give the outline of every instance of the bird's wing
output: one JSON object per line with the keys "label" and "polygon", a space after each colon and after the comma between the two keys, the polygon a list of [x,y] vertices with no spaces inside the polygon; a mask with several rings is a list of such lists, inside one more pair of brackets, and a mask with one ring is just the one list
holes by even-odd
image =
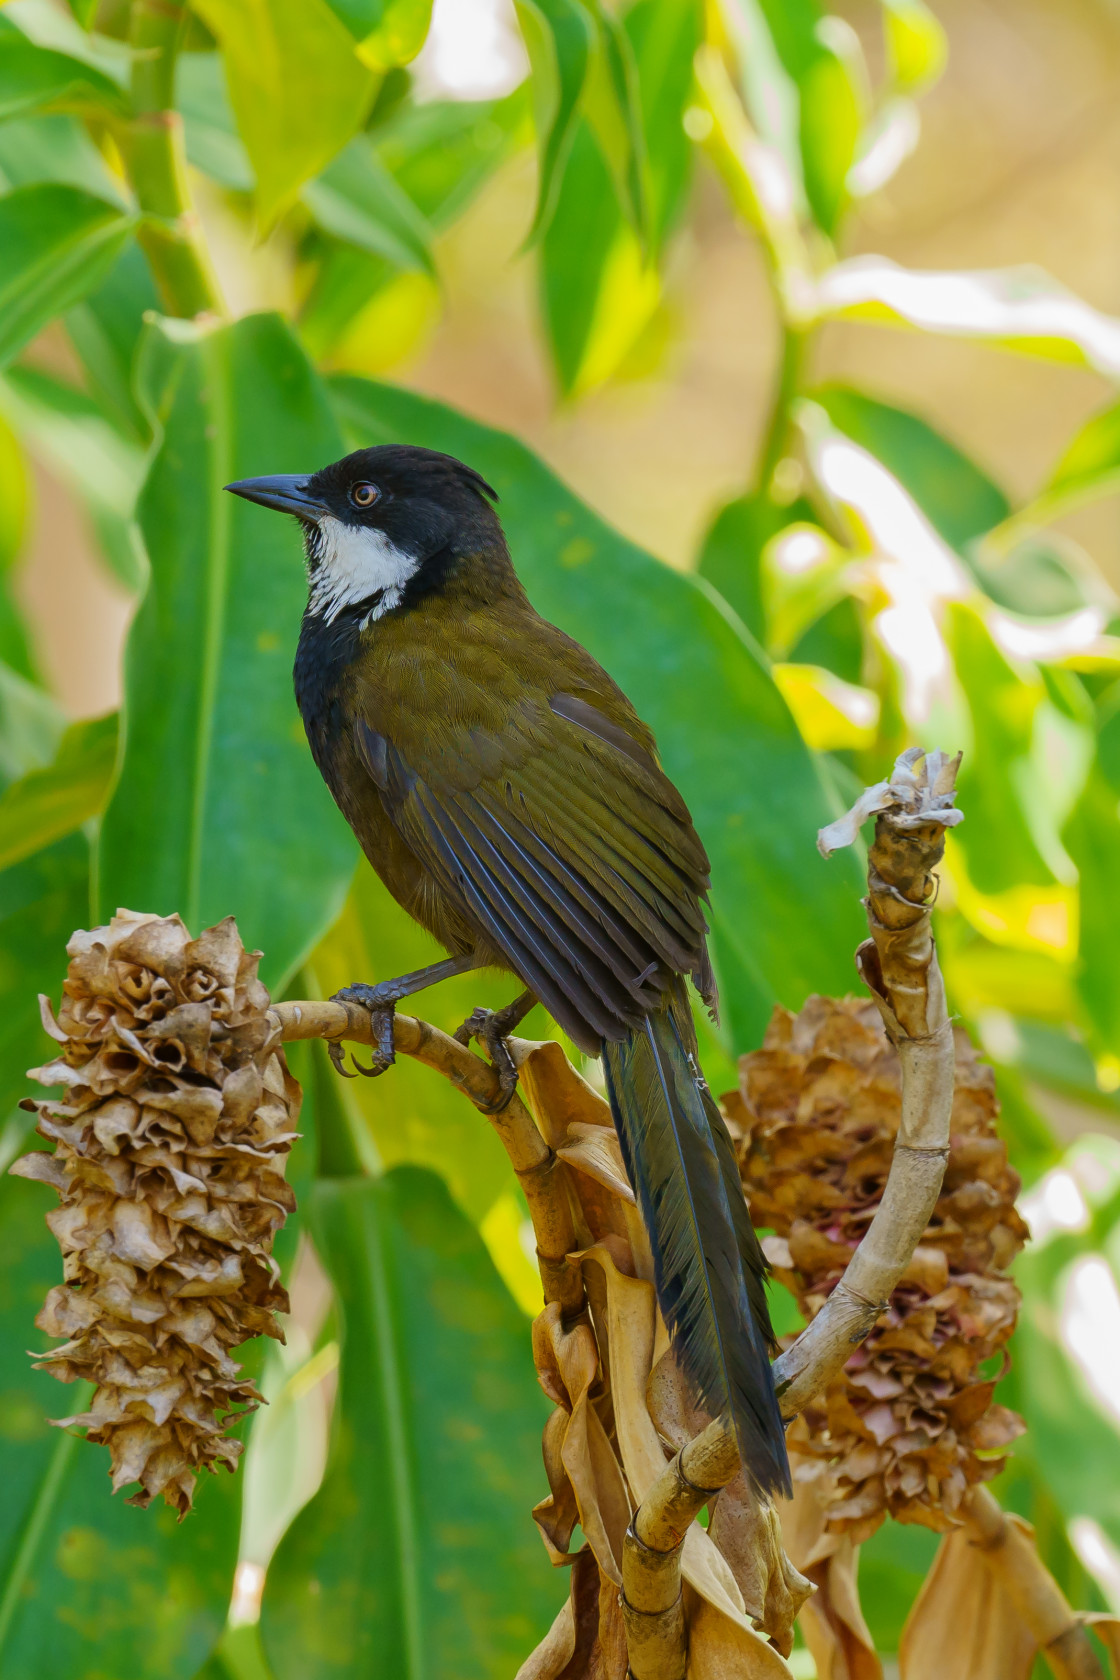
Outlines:
{"label": "bird's wing", "polygon": [[701,900],[708,887],[708,861],[682,800],[646,746],[584,694],[535,692],[505,713],[499,730],[442,723],[412,755],[360,715],[354,723],[355,745],[393,823],[408,845],[578,1044],[595,1053],[601,1038],[618,1039],[658,1003],[668,972],[695,973],[703,989],[707,973]]}

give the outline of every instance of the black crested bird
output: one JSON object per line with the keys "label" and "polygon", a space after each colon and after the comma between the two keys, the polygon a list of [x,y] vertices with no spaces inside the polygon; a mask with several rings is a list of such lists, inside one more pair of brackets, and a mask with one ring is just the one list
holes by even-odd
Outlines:
{"label": "black crested bird", "polygon": [[732,1144],[700,1069],[685,977],[715,1006],[702,902],[709,886],[709,863],[683,800],[658,764],[654,739],[619,688],[582,647],[534,611],[515,573],[487,483],[453,457],[414,447],[384,446],[359,451],[312,474],[256,478],[226,487],[251,501],[295,515],[304,525],[310,589],[294,668],[296,696],[315,761],[369,860],[397,901],[449,951],[448,958],[395,980],[350,986],[341,994],[380,1015],[374,1073],[392,1061],[392,1012],[396,1002],[443,978],[485,966],[507,970],[527,989],[507,1007],[464,1024],[489,1046],[507,1102],[517,1076],[504,1040],[538,998],[583,1052],[603,1058],[610,1102],[628,1172],[650,1233],[658,1298],[682,1367],[710,1411],[730,1413],[744,1463],[763,1492],[789,1491],[789,1471],[769,1357],[775,1344],[764,1289],[765,1262],[745,1205]]}

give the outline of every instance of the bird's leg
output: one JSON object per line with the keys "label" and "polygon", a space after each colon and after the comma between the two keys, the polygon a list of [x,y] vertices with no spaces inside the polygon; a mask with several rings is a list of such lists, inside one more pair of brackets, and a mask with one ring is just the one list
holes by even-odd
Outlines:
{"label": "bird's leg", "polygon": [[532,990],[526,990],[500,1010],[492,1011],[481,1007],[474,1010],[453,1035],[460,1044],[469,1045],[471,1038],[477,1038],[486,1046],[500,1081],[500,1093],[496,1101],[482,1110],[490,1115],[500,1113],[507,1107],[517,1086],[518,1073],[505,1040],[521,1022],[538,1000]]}
{"label": "bird's leg", "polygon": [[[368,1010],[377,1032],[377,1043],[371,1065],[366,1068],[352,1055],[354,1068],[367,1077],[377,1077],[394,1063],[394,1016],[396,1003],[431,985],[478,967],[479,963],[472,953],[464,955],[450,957],[390,980],[375,984],[355,983],[335,993],[331,1001],[355,1003]],[[331,1041],[327,1048],[336,1071],[346,1077],[355,1077],[346,1070],[340,1041]]]}

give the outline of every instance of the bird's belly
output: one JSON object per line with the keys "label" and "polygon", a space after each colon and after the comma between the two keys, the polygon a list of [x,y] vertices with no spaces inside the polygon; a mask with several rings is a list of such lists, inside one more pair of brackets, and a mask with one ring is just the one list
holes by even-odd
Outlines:
{"label": "bird's belly", "polygon": [[368,781],[360,796],[349,795],[344,785],[336,795],[336,801],[359,840],[363,853],[397,903],[453,955],[478,951],[483,966],[509,967],[459,894],[448,890],[420,861],[388,817],[378,793]]}

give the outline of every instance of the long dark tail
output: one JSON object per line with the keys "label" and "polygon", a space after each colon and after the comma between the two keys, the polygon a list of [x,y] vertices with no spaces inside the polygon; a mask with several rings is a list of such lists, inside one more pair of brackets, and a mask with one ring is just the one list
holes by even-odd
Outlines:
{"label": "long dark tail", "polygon": [[699,1069],[695,1035],[684,980],[676,979],[666,993],[663,1007],[620,1042],[604,1044],[603,1055],[608,1093],[627,1169],[652,1240],[657,1294],[680,1365],[712,1415],[729,1411],[744,1464],[761,1492],[790,1494],[790,1480],[783,1428],[768,1357],[775,1343],[764,1288],[766,1263],[747,1211],[731,1139]]}

